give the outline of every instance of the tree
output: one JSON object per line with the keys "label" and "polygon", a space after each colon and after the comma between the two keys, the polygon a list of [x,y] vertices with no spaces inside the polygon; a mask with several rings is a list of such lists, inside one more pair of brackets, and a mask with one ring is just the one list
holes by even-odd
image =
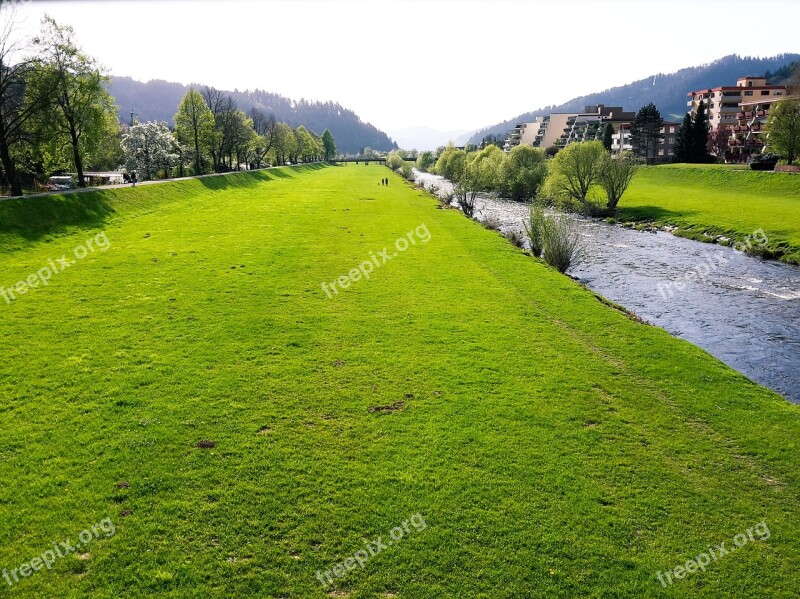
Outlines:
{"label": "tree", "polygon": [[49,98],[47,109],[39,112],[38,130],[53,140],[64,140],[71,150],[71,161],[77,173],[79,187],[85,187],[83,156],[84,146],[97,144],[100,137],[110,134],[108,114],[116,114],[113,99],[103,86],[109,80],[99,69],[94,59],[82,53],[73,40],[74,31],[71,27],[58,25],[50,16],[44,16],[42,24],[42,34],[33,41],[39,50],[38,64],[29,83],[34,97]]}
{"label": "tree", "polygon": [[278,123],[276,130],[276,134],[273,146],[273,150],[275,154],[275,164],[285,164],[288,157],[294,154],[296,146],[296,140],[293,129],[285,123]]}
{"label": "tree", "polygon": [[9,4],[3,2],[0,6],[0,19],[4,24],[0,32],[0,165],[13,195],[22,195],[22,185],[19,174],[20,156],[26,143],[30,141],[29,124],[37,113],[43,108],[47,98],[35,97],[30,93],[26,93],[26,83],[35,64],[33,59],[20,57],[25,48],[24,43],[13,39],[15,21],[14,8]]}
{"label": "tree", "polygon": [[308,130],[302,125],[295,130],[296,144],[296,149],[295,162],[306,162],[313,159],[317,154],[315,140]]}
{"label": "tree", "polygon": [[704,102],[700,102],[692,121],[691,135],[689,138],[689,162],[696,163],[705,163],[711,161],[707,150],[710,127],[707,114],[706,105]]}
{"label": "tree", "polygon": [[693,125],[691,113],[686,113],[682,123],[676,135],[675,142],[673,149],[673,161],[677,163],[685,163],[690,162],[691,155],[690,150],[690,141],[692,137],[692,129]]}
{"label": "tree", "polygon": [[536,198],[547,175],[547,164],[544,150],[527,145],[518,145],[511,149],[507,159],[503,164],[501,177],[503,194],[515,201],[528,201]]}
{"label": "tree", "polygon": [[455,148],[451,142],[440,154],[434,167],[434,172],[454,182],[456,174],[461,172],[466,161],[466,151]]}
{"label": "tree", "polygon": [[416,168],[423,172],[428,172],[435,163],[435,158],[433,153],[429,151],[424,151],[418,155],[416,162]]}
{"label": "tree", "polygon": [[613,142],[613,136],[612,138],[614,132],[612,124],[608,123],[605,126],[602,139],[603,145],[607,152],[611,153]]}
{"label": "tree", "polygon": [[458,204],[465,215],[469,218],[474,217],[476,197],[484,189],[485,183],[482,179],[482,174],[479,162],[474,160],[469,162],[466,159],[459,162],[453,179],[454,187],[454,192]]}
{"label": "tree", "polygon": [[647,164],[654,164],[657,154],[658,147],[664,136],[661,132],[663,124],[663,120],[659,111],[653,103],[650,103],[639,110],[631,127],[631,142],[636,154],[645,158]]}
{"label": "tree", "polygon": [[396,171],[402,168],[405,162],[402,156],[399,152],[395,150],[389,153],[386,158],[386,166],[392,170],[392,171]]}
{"label": "tree", "polygon": [[767,144],[772,151],[784,157],[790,166],[800,154],[800,100],[787,99],[779,102],[771,109],[766,126],[767,138]]}
{"label": "tree", "polygon": [[587,197],[590,190],[598,181],[602,164],[601,159],[607,155],[603,144],[598,141],[590,141],[570,144],[556,154],[550,164],[550,174],[548,178],[551,189],[557,193],[562,193],[588,207]]}
{"label": "tree", "polygon": [[723,126],[719,126],[708,135],[708,138],[706,152],[715,155],[718,161],[724,160],[724,157],[730,146],[730,139],[732,135],[732,131],[730,128]]}
{"label": "tree", "polygon": [[214,119],[213,114],[206,104],[201,94],[191,87],[184,96],[175,115],[176,135],[179,142],[191,148],[191,152],[194,163],[194,175],[204,174],[203,161],[204,152],[210,148],[214,131]]}
{"label": "tree", "polygon": [[255,145],[257,136],[253,126],[253,121],[240,110],[236,110],[232,115],[227,147],[229,158],[228,163],[229,167],[233,168],[232,156],[235,155],[236,159],[235,170],[240,170],[242,163],[247,164],[248,160]]}
{"label": "tree", "polygon": [[626,152],[613,157],[607,154],[601,159],[600,170],[598,179],[606,193],[607,199],[606,209],[609,214],[615,214],[619,201],[626,190],[635,174],[639,164],[637,160]]}
{"label": "tree", "polygon": [[478,152],[468,153],[467,160],[478,171],[477,175],[481,185],[481,191],[495,191],[500,185],[502,178],[503,167],[506,160],[506,154],[496,145],[490,144]]}
{"label": "tree", "polygon": [[442,174],[454,183],[454,194],[458,203],[464,214],[470,218],[474,217],[476,197],[479,193],[494,190],[498,185],[505,158],[504,152],[494,145],[490,145],[479,152],[468,153],[458,149],[449,144],[437,162],[437,173],[441,163]]}
{"label": "tree", "polygon": [[322,141],[325,161],[331,161],[336,155],[336,147],[334,139],[331,133],[328,129],[325,129],[322,136]]}
{"label": "tree", "polygon": [[130,172],[136,172],[139,180],[148,180],[157,178],[160,171],[165,171],[177,165],[179,158],[178,145],[166,123],[148,122],[143,124],[137,124],[131,127],[126,135],[124,135],[122,143],[125,156],[125,167]]}
{"label": "tree", "polygon": [[800,61],[793,64],[789,78],[786,82],[787,92],[791,97],[795,98],[800,97]]}
{"label": "tree", "polygon": [[276,138],[277,132],[277,122],[273,114],[267,115],[259,109],[254,107],[250,112],[250,118],[253,124],[253,128],[257,136],[255,139],[253,149],[256,167],[260,168],[263,161],[272,148]]}

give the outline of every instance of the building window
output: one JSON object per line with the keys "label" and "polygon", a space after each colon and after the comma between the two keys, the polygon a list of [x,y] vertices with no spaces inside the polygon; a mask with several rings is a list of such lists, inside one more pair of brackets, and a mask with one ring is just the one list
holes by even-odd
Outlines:
{"label": "building window", "polygon": [[783,94],[783,92],[781,91],[777,91],[773,94],[777,96],[782,96]]}
{"label": "building window", "polygon": [[672,145],[673,144],[675,143],[675,138],[673,137],[669,137],[667,141],[667,143]]}
{"label": "building window", "polygon": [[746,96],[751,96],[753,95],[753,91],[752,90],[748,90],[743,94]]}
{"label": "building window", "polygon": [[769,90],[762,90],[761,93],[762,96],[766,96],[769,95]]}

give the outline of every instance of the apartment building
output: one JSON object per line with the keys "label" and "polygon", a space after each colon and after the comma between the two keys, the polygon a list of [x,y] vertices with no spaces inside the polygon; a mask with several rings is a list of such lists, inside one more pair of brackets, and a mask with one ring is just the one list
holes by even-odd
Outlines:
{"label": "apartment building", "polygon": [[[663,137],[659,144],[656,157],[656,162],[662,163],[671,161],[674,154],[675,138],[680,127],[679,123],[668,121],[663,121],[660,131]],[[631,123],[623,123],[617,132],[612,135],[612,153],[617,154],[622,151],[633,151],[633,146],[631,142]]]}
{"label": "apartment building", "polygon": [[688,92],[689,99],[687,105],[690,113],[695,114],[701,102],[705,103],[709,118],[709,122],[712,130],[722,127],[733,127],[739,125],[740,104],[773,99],[782,99],[786,92],[785,86],[767,85],[765,77],[742,77],[737,80],[736,86],[722,86],[711,89]]}
{"label": "apartment building", "polygon": [[518,123],[509,133],[505,141],[503,149],[508,152],[514,147],[518,145],[534,145],[542,125],[544,117],[537,117],[535,122]]}
{"label": "apartment building", "polygon": [[770,109],[778,102],[782,100],[783,96],[771,96],[740,103],[740,110],[737,114],[737,124],[731,127],[731,137],[729,141],[729,149],[725,156],[725,162],[747,162],[752,155],[761,153],[767,143],[765,132],[765,125],[769,116]]}
{"label": "apartment building", "polygon": [[585,106],[583,112],[556,113],[537,118],[534,123],[520,123],[510,131],[504,145],[504,150],[509,151],[516,145],[527,144],[537,147],[546,148],[553,146],[564,147],[570,143],[576,142],[602,139],[604,124],[611,124],[616,132],[622,124],[633,122],[635,116],[635,112],[626,112],[620,107],[610,107],[601,104],[592,106]]}
{"label": "apartment building", "polygon": [[622,107],[610,107],[601,104],[592,106],[585,106],[583,112],[568,115],[560,136],[553,144],[563,148],[570,143],[575,142],[598,140],[602,139],[605,125],[609,124],[613,126],[616,133],[623,124],[629,124],[635,119],[636,113],[632,112],[625,112]]}

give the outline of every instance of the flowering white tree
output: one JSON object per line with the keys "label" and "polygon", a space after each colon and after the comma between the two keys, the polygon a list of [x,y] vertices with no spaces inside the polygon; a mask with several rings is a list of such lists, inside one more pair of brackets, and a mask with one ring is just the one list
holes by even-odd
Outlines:
{"label": "flowering white tree", "polygon": [[161,170],[170,169],[178,164],[180,157],[178,143],[170,131],[166,123],[148,122],[130,127],[129,131],[123,138],[122,144],[124,149],[126,170],[130,172],[135,171],[139,180],[146,180],[156,178]]}

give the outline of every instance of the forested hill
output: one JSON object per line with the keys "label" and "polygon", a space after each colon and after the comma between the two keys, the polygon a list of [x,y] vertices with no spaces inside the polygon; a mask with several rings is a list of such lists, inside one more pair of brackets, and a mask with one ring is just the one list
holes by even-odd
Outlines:
{"label": "forested hill", "polygon": [[[332,102],[321,102],[295,101],[279,95],[260,90],[242,92],[227,92],[236,102],[239,108],[247,112],[254,106],[274,115],[277,120],[285,122],[294,127],[302,125],[320,135],[325,129],[330,129],[339,152],[356,153],[368,146],[376,150],[386,151],[396,148],[396,144],[383,132],[368,123],[363,122],[354,112]],[[143,83],[128,77],[112,77],[109,90],[119,107],[119,116],[124,123],[129,121],[131,112],[137,113],[139,122],[154,121],[164,121],[172,125],[178,106],[188,87],[182,84],[156,80]],[[194,87],[198,90],[204,86],[199,84]]]}
{"label": "forested hill", "polygon": [[470,142],[478,145],[487,134],[504,135],[519,122],[528,122],[552,112],[565,112],[582,110],[584,106],[602,103],[611,106],[623,106],[626,110],[634,111],[651,102],[655,103],[664,118],[680,121],[686,113],[687,92],[725,85],[734,85],[738,78],[744,76],[763,76],[769,72],[774,73],[791,63],[800,59],[800,54],[783,54],[768,58],[743,57],[731,55],[707,64],[686,68],[670,74],[656,74],[629,84],[576,98],[557,106],[550,106],[531,112],[525,113],[502,123],[480,130],[471,137]]}

